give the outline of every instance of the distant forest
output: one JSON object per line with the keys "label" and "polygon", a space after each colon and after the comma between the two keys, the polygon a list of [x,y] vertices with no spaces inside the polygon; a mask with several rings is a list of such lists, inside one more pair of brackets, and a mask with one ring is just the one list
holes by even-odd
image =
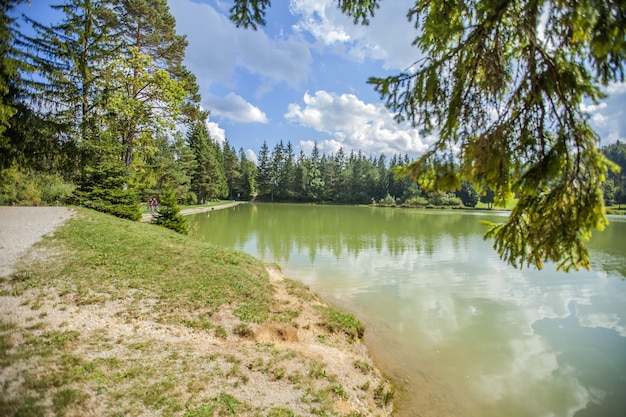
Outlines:
{"label": "distant forest", "polygon": [[[300,151],[296,154],[291,143],[278,142],[271,150],[265,142],[257,152],[258,162],[249,161],[243,149],[238,150],[226,140],[222,144],[212,138],[206,126],[208,113],[202,110],[195,76],[182,65],[187,41],[175,32],[175,22],[165,1],[145,0],[110,2],[68,1],[55,7],[64,14],[60,22],[48,26],[25,18],[14,18],[14,8],[23,0],[6,0],[0,9],[0,205],[78,204],[129,219],[139,219],[140,205],[153,197],[173,194],[182,204],[201,204],[216,199],[230,199],[267,201],[422,206],[475,206],[479,200],[489,204],[494,203],[491,190],[476,190],[471,183],[462,181],[462,189],[449,192],[428,192],[408,178],[395,178],[389,168],[410,163],[408,155],[365,155],[359,151],[340,150],[333,154],[321,154],[316,145],[309,156]],[[604,153],[623,169],[620,174],[609,173],[604,189],[606,204],[626,203],[626,145],[619,142],[602,149]]]}

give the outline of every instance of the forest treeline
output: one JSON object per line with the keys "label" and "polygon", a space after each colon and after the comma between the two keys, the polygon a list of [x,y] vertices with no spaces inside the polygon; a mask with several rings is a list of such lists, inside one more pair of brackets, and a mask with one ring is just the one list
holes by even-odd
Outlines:
{"label": "forest treeline", "polygon": [[[461,182],[462,189],[451,192],[427,192],[408,178],[395,178],[389,168],[410,163],[408,155],[366,155],[359,151],[341,149],[335,153],[323,155],[315,145],[310,155],[294,151],[291,142],[278,142],[271,150],[265,142],[257,152],[258,161],[253,161],[226,140],[220,143],[213,138],[207,128],[208,112],[201,109],[196,77],[183,65],[187,40],[175,32],[175,21],[165,0],[66,0],[53,8],[61,12],[60,22],[47,25],[16,14],[15,9],[24,0],[7,0],[1,4],[0,53],[0,204],[77,204],[131,219],[140,218],[140,204],[153,197],[173,194],[180,203],[199,204],[216,199],[313,202],[423,206],[475,206],[478,201],[494,202],[491,190],[476,190],[470,182]],[[623,169],[620,175],[612,173],[604,185],[607,204],[626,202],[626,145],[618,142],[602,150]]]}

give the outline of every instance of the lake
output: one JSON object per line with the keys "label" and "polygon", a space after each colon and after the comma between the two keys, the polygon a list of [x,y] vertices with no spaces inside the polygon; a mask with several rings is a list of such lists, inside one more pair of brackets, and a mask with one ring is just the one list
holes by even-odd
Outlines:
{"label": "lake", "polygon": [[499,259],[490,242],[482,239],[485,227],[480,220],[504,221],[507,214],[495,211],[448,211],[339,206],[272,204],[243,204],[233,208],[199,214],[187,217],[199,234],[212,243],[241,250],[267,261],[279,264],[286,276],[304,283],[330,303],[357,316],[366,326],[366,342],[379,367],[397,383],[397,415],[491,417],[590,416],[623,417],[626,412],[626,220],[614,217],[605,232],[595,233],[591,242],[592,270],[569,273],[557,272],[552,264],[542,270],[513,268]]}

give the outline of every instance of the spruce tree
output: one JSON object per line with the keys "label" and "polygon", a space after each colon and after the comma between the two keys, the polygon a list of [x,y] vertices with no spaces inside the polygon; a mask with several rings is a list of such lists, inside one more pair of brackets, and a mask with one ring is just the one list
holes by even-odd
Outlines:
{"label": "spruce tree", "polygon": [[212,199],[224,197],[228,194],[228,186],[222,164],[218,163],[218,157],[219,145],[212,140],[204,121],[197,121],[192,127],[188,134],[187,140],[195,158],[196,166],[191,178],[191,189],[197,196],[198,204],[203,204]]}
{"label": "spruce tree", "polygon": [[168,228],[182,234],[188,234],[188,225],[185,218],[180,213],[180,211],[174,190],[170,187],[166,187],[161,191],[160,200],[158,204],[158,211],[153,216],[152,223],[161,226]]}

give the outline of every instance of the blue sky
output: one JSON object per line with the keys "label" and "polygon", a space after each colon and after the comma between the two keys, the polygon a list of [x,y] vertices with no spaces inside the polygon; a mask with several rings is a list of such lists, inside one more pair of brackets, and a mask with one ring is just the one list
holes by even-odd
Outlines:
{"label": "blue sky", "polygon": [[[390,75],[406,69],[420,56],[411,44],[416,32],[405,16],[413,0],[383,1],[368,27],[356,25],[339,11],[334,0],[274,0],[267,14],[267,25],[255,31],[236,27],[228,18],[231,1],[215,0],[168,0],[171,12],[176,19],[178,32],[187,36],[186,66],[196,75],[202,97],[202,106],[210,111],[209,128],[213,137],[220,141],[226,138],[237,149],[242,148],[254,159],[264,140],[272,150],[278,141],[291,142],[296,152],[302,149],[308,155],[315,142],[324,153],[336,152],[343,145],[345,152],[360,150],[368,155],[407,153],[412,157],[419,156],[433,141],[433,137],[424,137],[407,124],[397,124],[371,86],[366,84],[367,77]],[[585,107],[604,145],[626,139],[626,82],[608,86],[609,98],[598,104]],[[31,0],[31,6],[21,8],[27,15],[44,21],[50,10],[47,5],[61,1]]]}

